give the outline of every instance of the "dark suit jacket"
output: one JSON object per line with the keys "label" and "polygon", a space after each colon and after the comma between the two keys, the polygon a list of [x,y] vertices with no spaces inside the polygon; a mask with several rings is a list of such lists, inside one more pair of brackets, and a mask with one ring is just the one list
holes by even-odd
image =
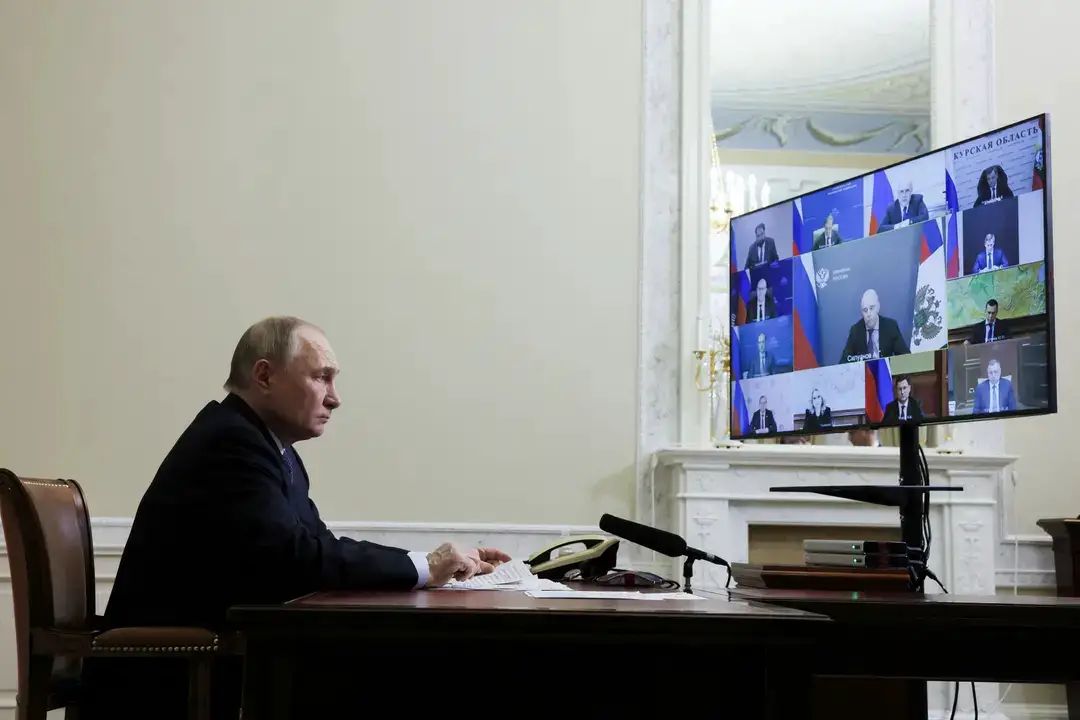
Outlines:
{"label": "dark suit jacket", "polygon": [[[107,626],[170,625],[224,628],[227,609],[234,605],[279,603],[313,591],[328,589],[369,589],[408,590],[418,582],[417,569],[405,550],[334,536],[327,528],[308,495],[309,481],[302,462],[291,448],[292,472],[268,429],[244,401],[232,394],[205,406],[169,452],[140,502],[118,569],[105,616]],[[134,703],[152,703],[155,719],[186,717],[186,667],[153,659],[107,660],[87,664],[85,678],[91,689],[88,718],[135,716]],[[215,707],[235,719],[239,700],[238,667],[227,667],[215,679]],[[124,696],[124,710],[112,703]]]}
{"label": "dark suit jacket", "polygon": [[[986,321],[984,320],[972,327],[972,332],[969,341],[972,344],[983,344],[986,340]],[[994,333],[992,341],[1004,340],[1009,338],[1009,332],[1005,321],[999,319],[994,322],[993,333]]]}
{"label": "dark suit jacket", "polygon": [[[821,228],[814,231],[813,238],[813,250],[817,250],[825,248],[826,244],[825,228]],[[831,246],[839,245],[842,241],[841,237],[838,231],[834,228],[831,234]]]}
{"label": "dark suit jacket", "polygon": [[[758,304],[756,291],[751,294],[750,302],[747,307],[747,314],[746,321],[750,323],[758,321]],[[767,294],[764,303],[764,308],[765,316],[763,320],[771,319],[776,317],[776,305],[774,300],[770,294]]]}
{"label": "dark suit jacket", "polygon": [[[908,422],[921,422],[924,418],[920,402],[909,394],[907,412]],[[900,422],[899,413],[899,401],[896,398],[887,404],[883,414],[883,422],[890,423],[895,423]]]}
{"label": "dark suit jacket", "polygon": [[[909,346],[905,343],[897,322],[889,317],[879,316],[878,327],[878,333],[879,357],[888,357],[910,353]],[[839,363],[856,362],[867,358],[861,357],[868,354],[868,349],[865,322],[861,319],[851,326],[848,337],[840,359]]]}
{"label": "dark suit jacket", "polygon": [[812,413],[811,409],[806,409],[804,415],[803,429],[809,431],[833,427],[833,422],[831,416],[831,409],[827,406],[822,409],[821,415],[816,415]]}
{"label": "dark suit jacket", "polygon": [[[1016,411],[1016,401],[1013,383],[1007,378],[999,378],[998,396],[999,412]],[[990,386],[989,381],[979,382],[975,389],[974,395],[973,414],[988,413],[990,409]]]}
{"label": "dark suit jacket", "polygon": [[[766,409],[765,414],[765,425],[768,432],[773,433],[777,432],[777,427],[774,418],[773,411]],[[761,425],[761,411],[759,409],[752,414],[750,433],[757,433]]]}
{"label": "dark suit jacket", "polygon": [[[908,220],[912,224],[929,220],[929,212],[922,195],[913,193],[908,203]],[[885,216],[879,225],[877,231],[879,233],[888,231],[904,220],[899,200],[894,200],[888,207]]]}
{"label": "dark suit jacket", "polygon": [[[768,237],[764,237],[761,241],[755,240],[751,245],[748,251],[747,258],[744,269],[748,270],[758,266],[770,264],[779,260],[774,238]],[[760,250],[764,245],[764,262],[758,261],[761,255]]]}
{"label": "dark suit jacket", "polygon": [[761,353],[755,351],[751,356],[747,365],[748,367],[747,371],[749,377],[762,377],[774,374],[775,361],[773,355],[769,352],[765,350],[765,362],[763,367],[761,363]]}
{"label": "dark suit jacket", "polygon": [[[988,260],[985,250],[977,255],[972,272],[977,273],[981,272],[989,267]],[[993,263],[995,268],[1001,268],[1008,267],[1008,261],[1003,251],[999,248],[995,248],[993,252]]]}

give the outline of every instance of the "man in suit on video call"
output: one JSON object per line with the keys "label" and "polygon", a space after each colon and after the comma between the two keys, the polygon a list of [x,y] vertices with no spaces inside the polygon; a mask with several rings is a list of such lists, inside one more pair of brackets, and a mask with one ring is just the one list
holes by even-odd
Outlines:
{"label": "man in suit on video call", "polygon": [[766,349],[767,339],[765,333],[759,333],[757,340],[757,352],[750,361],[748,370],[743,372],[743,378],[754,377],[761,377],[773,374],[775,362],[772,354]]}
{"label": "man in suit on video call", "polygon": [[905,227],[909,225],[929,220],[929,212],[921,194],[914,194],[911,180],[901,181],[897,191],[897,198],[889,205],[884,217],[877,229],[877,234],[896,228]]}
{"label": "man in suit on video call", "polygon": [[772,410],[767,410],[767,399],[763,394],[759,399],[759,408],[753,415],[751,421],[751,427],[753,432],[762,434],[767,433],[773,433],[777,432],[777,427]]}
{"label": "man in suit on video call", "polygon": [[768,284],[765,278],[760,278],[756,286],[756,288],[751,300],[751,305],[748,309],[748,322],[759,322],[776,317],[776,308],[774,300],[769,292]]}
{"label": "man in suit on video call", "polygon": [[829,214],[825,220],[823,228],[814,231],[814,235],[813,250],[818,250],[840,244],[842,240],[838,230],[835,229],[833,215]]}
{"label": "man in suit on video call", "polygon": [[994,234],[988,233],[984,240],[984,251],[979,253],[976,258],[973,268],[973,273],[991,272],[1003,268],[1008,267],[1008,262],[1007,258],[1002,250],[995,247],[996,243],[996,238]]}
{"label": "man in suit on video call", "polygon": [[779,260],[775,239],[766,236],[766,227],[764,223],[759,223],[754,230],[756,238],[749,248],[744,269],[749,270],[761,265],[767,265]]}
{"label": "man in suit on video call", "polygon": [[887,404],[884,410],[883,421],[888,423],[905,422],[921,422],[924,417],[921,406],[917,398],[911,397],[911,383],[907,377],[898,377],[895,382],[895,398]]}
{"label": "man in suit on video call", "polygon": [[985,319],[973,326],[970,338],[964,340],[965,344],[977,344],[988,343],[1008,339],[1009,335],[1006,322],[998,319],[997,316],[999,308],[998,302],[994,299],[990,299],[985,306]]}
{"label": "man in suit on video call", "polygon": [[840,359],[840,363],[856,362],[864,360],[908,354],[909,348],[903,337],[897,322],[893,319],[880,314],[880,303],[875,289],[867,289],[861,299],[861,319],[852,325]]}
{"label": "man in suit on video call", "polygon": [[[104,617],[108,626],[184,626],[224,629],[227,610],[236,604],[277,604],[319,590],[417,590],[488,572],[510,557],[495,549],[463,549],[446,542],[427,554],[332,535],[309,496],[309,477],[294,444],[321,436],[341,402],[335,383],[339,366],[329,342],[318,328],[295,317],[271,317],[254,324],[242,336],[234,351],[224,399],[204,406],[167,455],[139,505],[121,560]],[[84,674],[89,693],[82,718],[186,718],[187,668],[184,660],[107,658],[96,666],[90,661]],[[218,666],[214,679],[214,718],[237,718],[240,699],[240,660],[229,659]]]}
{"label": "man in suit on video call", "polygon": [[1000,362],[996,358],[989,360],[987,367],[987,379],[976,386],[974,396],[973,414],[1004,412],[1016,410],[1016,400],[1012,382],[1006,378],[1002,378]]}

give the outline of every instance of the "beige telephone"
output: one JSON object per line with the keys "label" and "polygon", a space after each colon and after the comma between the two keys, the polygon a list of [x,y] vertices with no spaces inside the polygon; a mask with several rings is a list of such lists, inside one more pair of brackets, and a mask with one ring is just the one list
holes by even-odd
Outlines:
{"label": "beige telephone", "polygon": [[[619,539],[603,535],[590,535],[568,536],[536,552],[526,560],[533,574],[545,579],[562,580],[571,570],[579,570],[582,578],[598,577],[612,570],[617,562]],[[570,548],[575,545],[583,545],[584,549],[574,551]],[[561,553],[555,552],[562,548],[567,548]]]}

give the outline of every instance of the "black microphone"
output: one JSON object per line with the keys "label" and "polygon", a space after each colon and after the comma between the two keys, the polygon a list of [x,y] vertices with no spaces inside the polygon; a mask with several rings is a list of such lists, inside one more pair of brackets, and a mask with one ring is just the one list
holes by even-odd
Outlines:
{"label": "black microphone", "polygon": [[719,556],[688,546],[685,539],[675,534],[604,513],[598,525],[601,530],[658,553],[672,557],[684,557],[694,560],[701,560],[726,567],[730,567],[728,562]]}

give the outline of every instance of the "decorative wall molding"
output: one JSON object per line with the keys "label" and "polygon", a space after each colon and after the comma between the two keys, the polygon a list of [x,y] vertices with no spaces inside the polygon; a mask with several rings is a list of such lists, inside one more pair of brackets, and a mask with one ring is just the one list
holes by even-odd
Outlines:
{"label": "decorative wall molding", "polygon": [[840,109],[830,113],[807,108],[759,109],[735,110],[713,106],[713,118],[718,146],[725,149],[762,150],[783,150],[838,153],[883,153],[902,157],[930,151],[930,108],[928,103],[920,113],[903,116],[892,114],[861,114]]}

